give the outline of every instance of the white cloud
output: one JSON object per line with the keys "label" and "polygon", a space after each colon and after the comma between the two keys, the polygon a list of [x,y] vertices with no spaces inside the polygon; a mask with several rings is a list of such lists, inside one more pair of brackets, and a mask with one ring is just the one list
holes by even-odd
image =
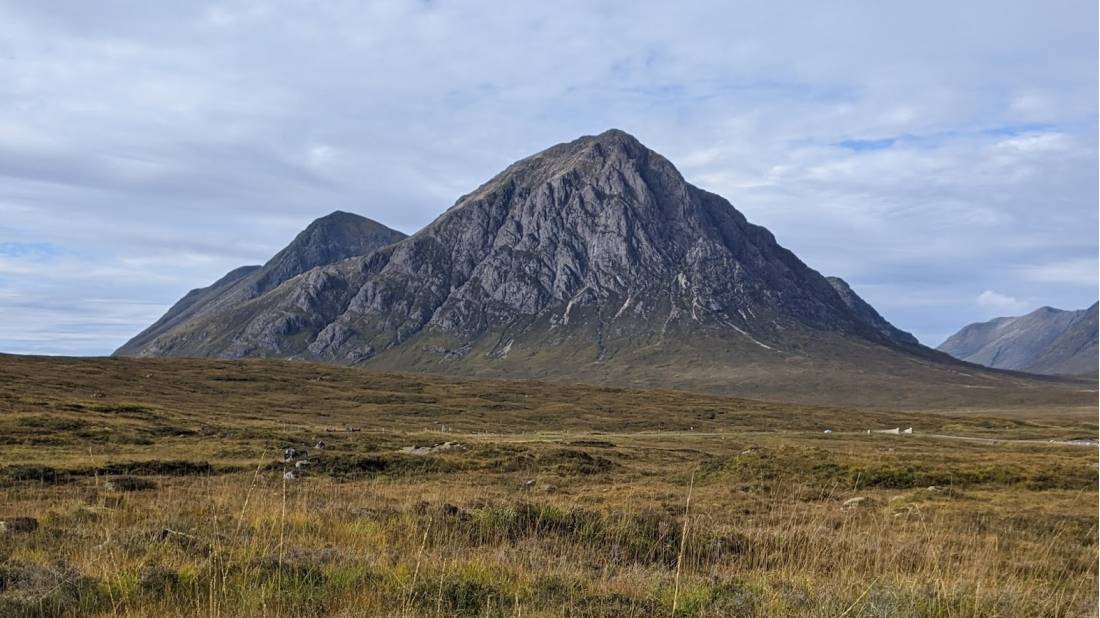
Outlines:
{"label": "white cloud", "polygon": [[1002,309],[1015,309],[1027,306],[1021,300],[992,290],[985,290],[977,296],[976,303],[981,306]]}
{"label": "white cloud", "polygon": [[1054,132],[1034,133],[1010,139],[1003,140],[995,144],[995,149],[1021,152],[1038,151],[1055,151],[1064,150],[1071,146],[1070,136]]}
{"label": "white cloud", "polygon": [[305,161],[308,166],[315,169],[322,170],[332,165],[339,157],[339,150],[327,144],[315,144],[310,146],[306,150]]}

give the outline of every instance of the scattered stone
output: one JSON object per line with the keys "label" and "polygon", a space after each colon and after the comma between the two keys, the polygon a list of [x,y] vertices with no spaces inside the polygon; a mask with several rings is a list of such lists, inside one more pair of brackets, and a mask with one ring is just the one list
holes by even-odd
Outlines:
{"label": "scattered stone", "polygon": [[39,525],[37,519],[30,517],[12,517],[0,521],[0,533],[14,534],[25,533],[29,533],[35,531]]}
{"label": "scattered stone", "polygon": [[307,454],[306,451],[300,450],[292,447],[288,447],[283,449],[283,461],[288,462],[298,458],[304,457]]}
{"label": "scattered stone", "polygon": [[531,479],[527,480],[525,480],[522,485],[524,489],[532,489],[535,485],[535,480]]}
{"label": "scattered stone", "polygon": [[557,491],[558,487],[552,484],[545,484],[540,487],[540,491],[547,493],[553,493]]}
{"label": "scattered stone", "polygon": [[318,441],[315,446],[316,449],[321,450],[325,449],[327,444],[323,441]]}
{"label": "scattered stone", "polygon": [[845,500],[843,504],[843,508],[854,508],[858,507],[862,505],[867,501],[866,497],[861,496],[859,497],[855,497]]}
{"label": "scattered stone", "polygon": [[421,456],[433,454],[439,452],[455,449],[465,449],[466,447],[458,443],[448,442],[442,444],[438,444],[430,446],[409,446],[399,449],[399,452],[415,456]]}
{"label": "scattered stone", "polygon": [[295,469],[285,471],[282,479],[287,480],[296,480],[300,479],[303,475],[301,471]]}
{"label": "scattered stone", "polygon": [[312,462],[308,460],[300,460],[295,463],[295,469],[303,469],[307,468],[312,465]]}
{"label": "scattered stone", "polygon": [[827,429],[822,433],[826,434],[830,434],[834,432],[830,429]]}
{"label": "scattered stone", "polygon": [[119,476],[107,480],[104,487],[109,491],[127,492],[146,491],[156,489],[157,485],[153,480],[138,477],[126,476]]}
{"label": "scattered stone", "polygon": [[932,486],[928,486],[926,490],[931,492],[935,492],[940,491],[940,488],[934,485],[930,485]]}

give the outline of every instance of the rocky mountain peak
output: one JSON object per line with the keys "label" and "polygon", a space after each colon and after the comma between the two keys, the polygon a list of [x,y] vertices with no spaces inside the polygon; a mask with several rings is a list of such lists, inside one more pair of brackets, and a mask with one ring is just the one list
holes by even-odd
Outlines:
{"label": "rocky mountain peak", "polygon": [[342,211],[335,211],[313,221],[286,246],[262,266],[245,266],[233,270],[208,287],[192,290],[156,322],[117,350],[118,355],[145,355],[158,353],[157,340],[178,329],[184,328],[207,316],[221,315],[265,294],[293,278],[312,269],[357,256],[369,254],[375,250],[403,239],[406,235],[365,217]]}
{"label": "rocky mountain peak", "polygon": [[619,129],[610,129],[599,134],[592,136],[584,136],[570,143],[574,151],[585,154],[591,158],[595,158],[644,161],[656,153],[650,150],[632,135]]}
{"label": "rocky mountain peak", "polygon": [[999,318],[966,326],[943,342],[938,349],[963,360],[992,367],[1045,374],[1081,374],[1097,372],[1098,325],[1098,304],[1094,303],[1090,308],[1074,311],[1066,311],[1047,306],[1041,307],[1023,316]]}
{"label": "rocky mountain peak", "polygon": [[261,294],[275,287],[290,278],[314,268],[352,257],[366,255],[374,250],[405,238],[404,234],[363,216],[337,210],[312,222],[287,246],[264,265],[262,271],[253,281],[256,294]]}
{"label": "rocky mountain peak", "polygon": [[814,348],[822,338],[857,341],[864,345],[912,347],[916,341],[891,326],[844,285],[840,289],[777,243],[770,231],[752,224],[725,199],[689,184],[670,161],[621,130],[612,130],[554,146],[516,162],[458,201],[432,223],[403,241],[384,234],[377,249],[378,225],[340,212],[315,222],[281,253],[235,286],[248,292],[220,298],[218,310],[162,334],[142,349],[154,354],[300,357],[348,362],[390,362],[394,368],[515,367],[529,374],[544,361],[558,367],[605,363],[643,353],[678,355],[672,350],[717,348],[718,357],[766,363]]}
{"label": "rocky mountain peak", "polygon": [[560,190],[585,183],[608,188],[615,184],[629,183],[637,188],[646,170],[652,175],[666,175],[682,184],[683,179],[673,165],[661,156],[647,148],[631,135],[618,129],[612,129],[593,136],[585,136],[569,142],[557,145],[516,162],[471,193],[459,199],[455,206],[458,207],[496,192],[526,195],[546,185]]}
{"label": "rocky mountain peak", "polygon": [[[607,320],[640,329],[717,328],[736,333],[767,350],[766,340],[778,336],[785,323],[843,332],[883,342],[912,343],[912,338],[866,321],[867,312],[852,311],[825,279],[777,244],[769,231],[751,224],[725,200],[688,184],[672,164],[625,132],[613,130],[552,147],[518,162],[460,200],[447,213],[408,240],[380,253],[367,267],[367,279],[341,317],[321,334],[309,352],[322,356],[333,353],[332,340],[349,347],[345,336],[356,336],[372,350],[393,347],[420,333],[434,333],[467,342],[499,329],[559,328],[576,323],[576,315],[585,314],[590,329]],[[400,299],[401,315],[394,315],[392,299]],[[413,280],[418,292],[407,292]]]}

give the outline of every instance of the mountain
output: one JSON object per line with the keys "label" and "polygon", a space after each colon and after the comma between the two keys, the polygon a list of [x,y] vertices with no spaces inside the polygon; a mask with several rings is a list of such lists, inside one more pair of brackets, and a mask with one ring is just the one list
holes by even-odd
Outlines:
{"label": "mountain", "polygon": [[827,281],[831,284],[844,303],[861,319],[870,325],[884,337],[892,341],[896,341],[915,346],[919,345],[919,341],[912,335],[895,327],[879,314],[874,308],[855,293],[846,281],[838,277],[826,277]]}
{"label": "mountain", "polygon": [[992,388],[1006,378],[977,370],[927,348],[886,321],[841,280],[828,280],[778,244],[770,231],[752,224],[725,199],[689,184],[669,161],[622,131],[612,130],[561,144],[517,162],[469,194],[416,234],[368,253],[322,265],[254,294],[235,295],[243,281],[256,281],[261,271],[247,272],[209,292],[217,301],[184,298],[162,321],[118,351],[127,356],[271,357],[331,361],[392,369],[679,388],[778,399],[836,401],[857,395],[868,402],[904,403],[920,382],[942,389]]}
{"label": "mountain", "polygon": [[941,344],[938,349],[960,359],[991,367],[1043,374],[1084,374],[1098,371],[1098,305],[1094,304],[1086,310],[1068,311],[1044,307],[1021,317],[1004,317],[967,326]]}
{"label": "mountain", "polygon": [[262,266],[246,266],[235,269],[208,287],[190,291],[156,322],[117,350],[116,356],[158,355],[158,339],[183,332],[195,321],[209,315],[220,315],[277,287],[291,278],[317,267],[331,264],[348,258],[367,254],[381,247],[403,239],[406,235],[365,217],[340,211],[336,211],[313,222],[287,246]]}

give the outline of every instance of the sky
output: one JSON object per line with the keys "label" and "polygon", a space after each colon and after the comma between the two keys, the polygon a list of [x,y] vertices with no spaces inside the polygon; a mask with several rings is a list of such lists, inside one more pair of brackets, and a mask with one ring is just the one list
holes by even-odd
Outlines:
{"label": "sky", "polygon": [[518,158],[579,136],[619,127],[670,159],[691,183],[721,195],[817,271],[843,277],[888,319],[933,347],[965,324],[1050,306],[1077,310],[1097,301],[1098,125],[1097,4],[1095,0],[924,2],[686,2],[294,1],[178,2],[54,0],[0,1],[0,353],[106,355],[157,318],[189,289],[207,285],[237,265],[263,263],[312,220],[337,209],[358,213],[410,234]]}

